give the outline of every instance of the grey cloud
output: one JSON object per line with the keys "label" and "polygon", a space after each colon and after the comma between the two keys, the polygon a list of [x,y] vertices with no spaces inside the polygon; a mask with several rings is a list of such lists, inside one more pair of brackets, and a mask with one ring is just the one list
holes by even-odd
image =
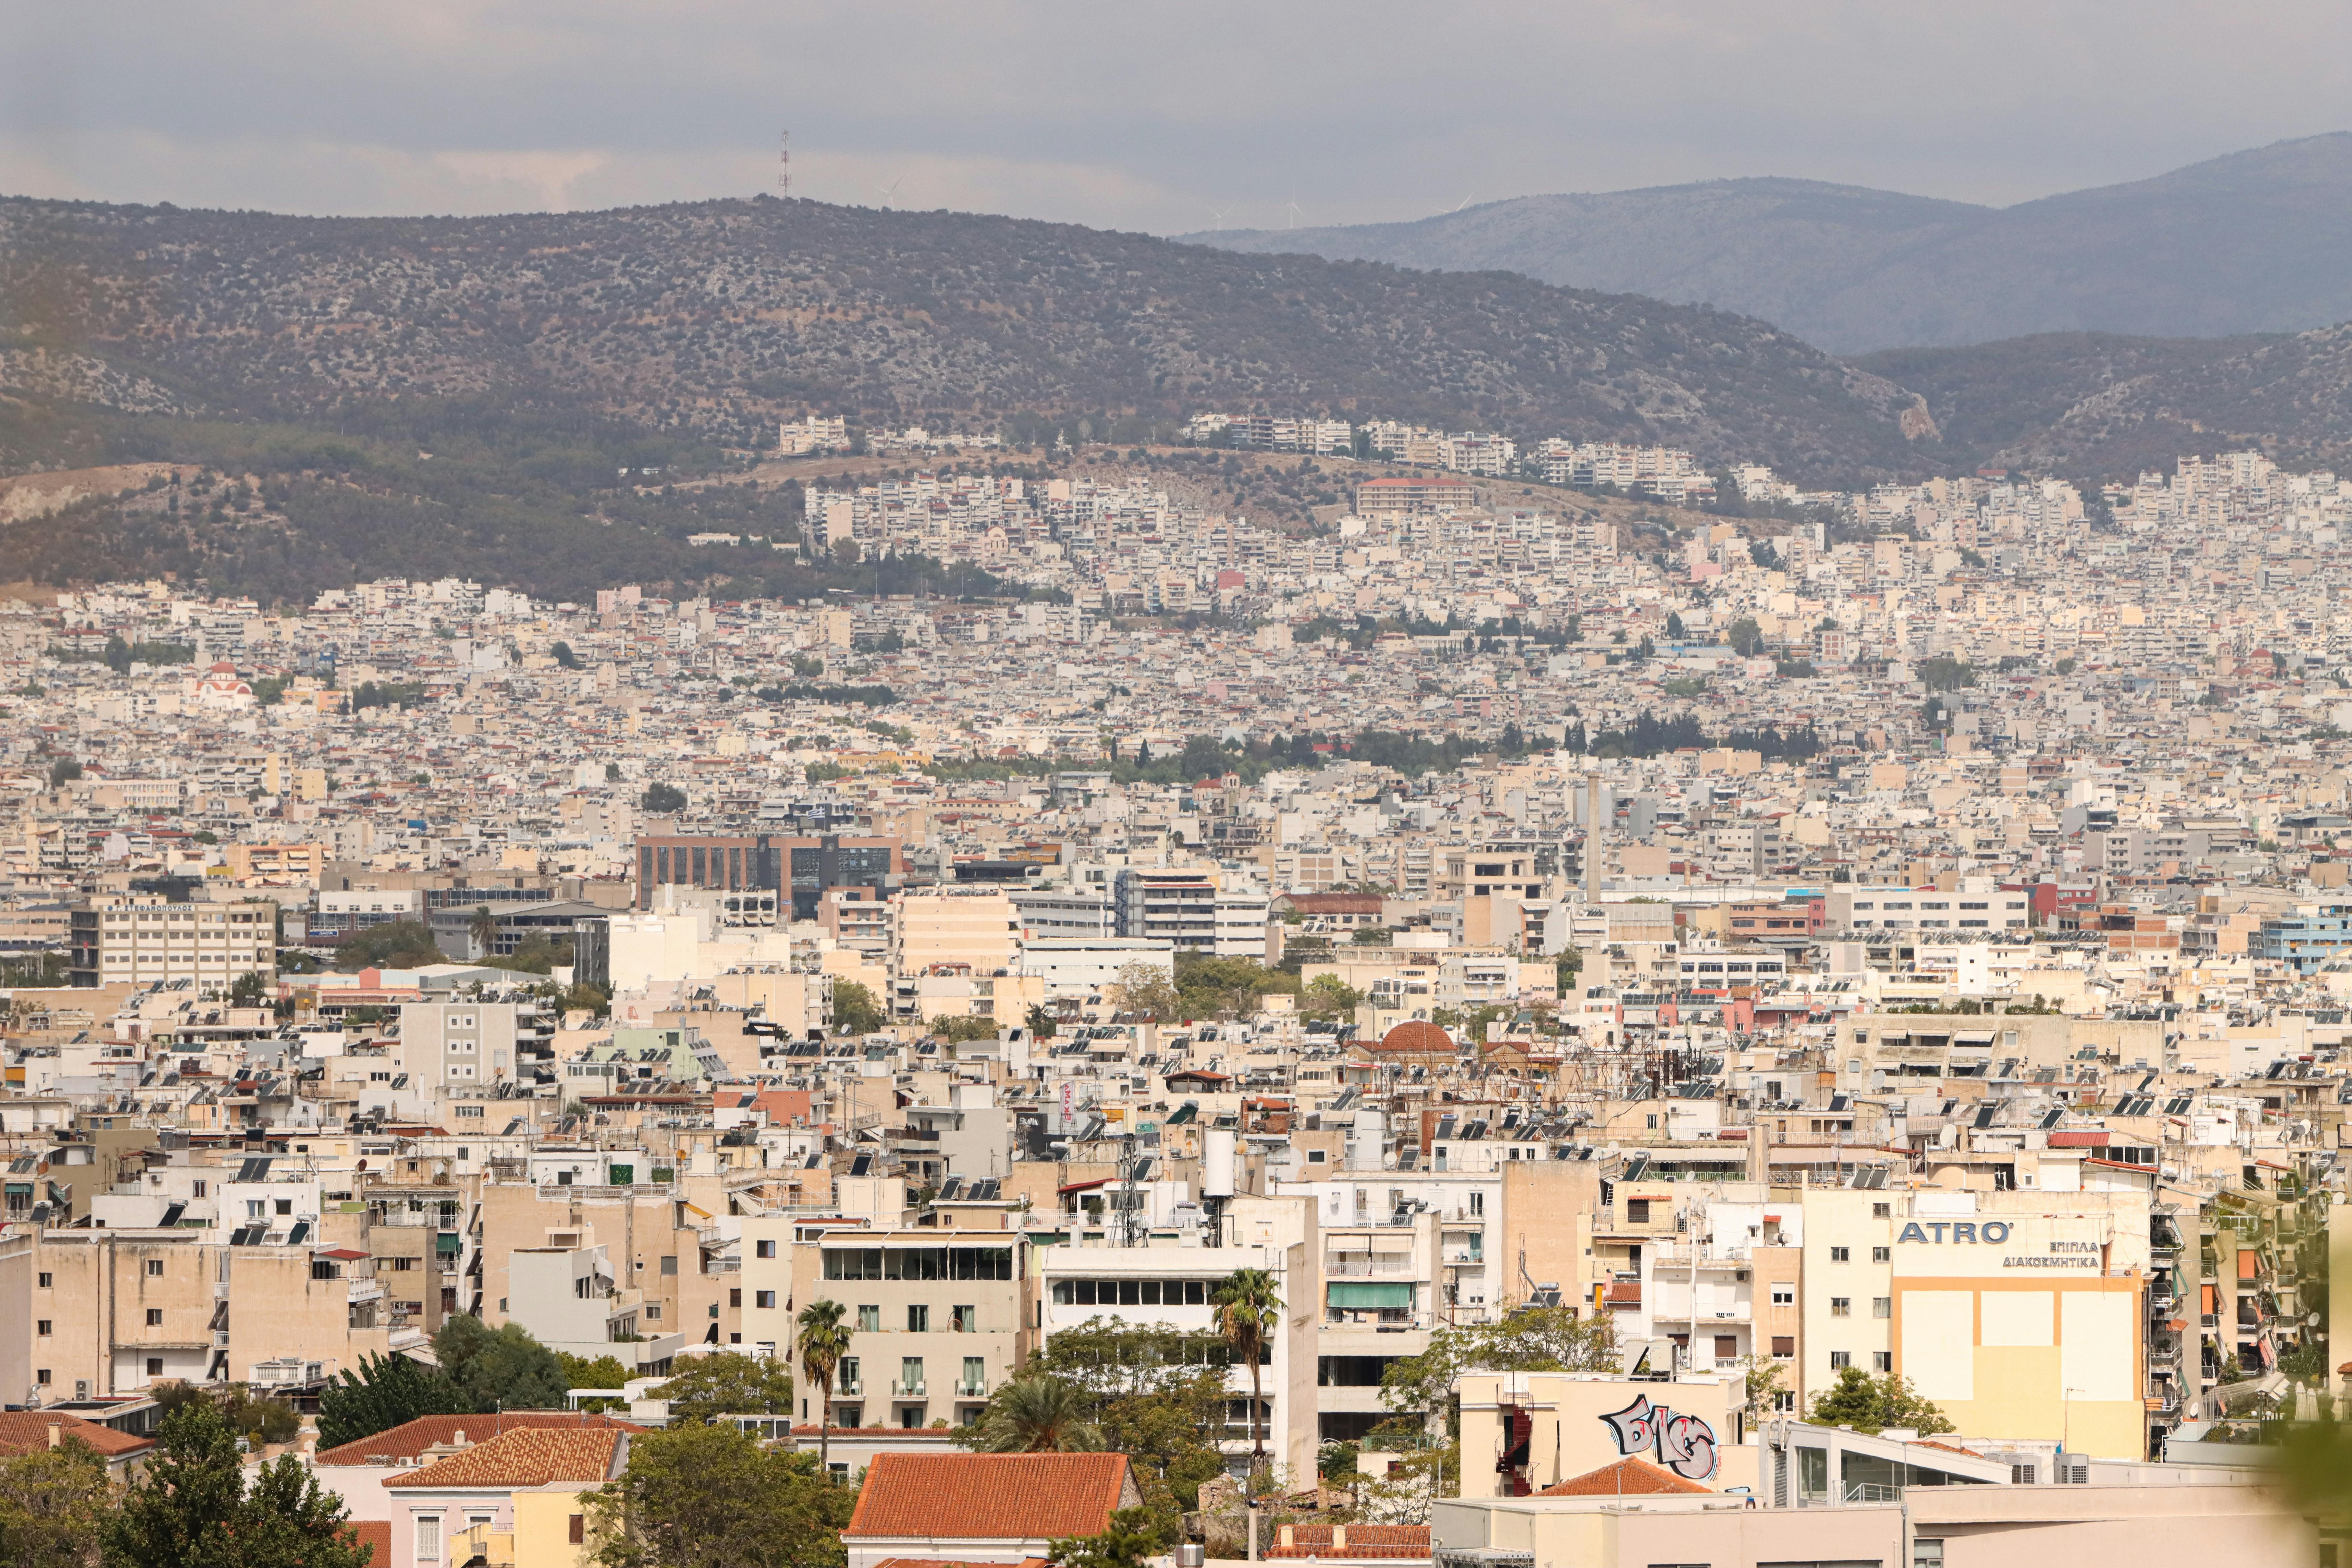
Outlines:
{"label": "grey cloud", "polygon": [[0,189],[33,194],[337,212],[457,211],[687,199],[768,188],[776,129],[792,126],[803,195],[862,203],[897,178],[898,205],[977,208],[1124,227],[1278,226],[1293,191],[1311,223],[1392,219],[1530,191],[1604,189],[1729,175],[1786,173],[1995,203],[2141,175],[2227,150],[2336,128],[2352,66],[2352,12],[2304,0],[2266,6],[1980,3],[1929,8],[1845,0],[1459,5],[1207,4],[1184,6],[510,3],[340,6],[268,3],[61,6],[10,0],[0,5]]}

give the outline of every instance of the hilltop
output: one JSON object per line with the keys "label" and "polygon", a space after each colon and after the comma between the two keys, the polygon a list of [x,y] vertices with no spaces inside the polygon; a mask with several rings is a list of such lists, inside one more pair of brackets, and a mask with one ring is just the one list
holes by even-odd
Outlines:
{"label": "hilltop", "polygon": [[1538,195],[1492,203],[1411,223],[1192,235],[1191,240],[1255,253],[1304,253],[1444,269],[1507,268],[1557,284],[1697,301],[1761,318],[1834,353],[1971,344],[2032,334],[2087,331],[2165,338],[2307,331],[2352,318],[2352,133],[2336,132],[2242,152],[2137,182],[2077,191],[2001,208],[1796,179],[1738,179],[1603,194]]}

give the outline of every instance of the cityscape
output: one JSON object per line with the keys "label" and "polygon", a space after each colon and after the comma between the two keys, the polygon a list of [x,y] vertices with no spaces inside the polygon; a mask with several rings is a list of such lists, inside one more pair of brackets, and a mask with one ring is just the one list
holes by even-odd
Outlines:
{"label": "cityscape", "polygon": [[[0,1568],[1995,1568],[2080,1563],[2352,1568],[2352,139],[2273,109],[2189,131],[2145,108],[2179,96],[2327,102],[2326,80],[2245,84],[2161,16],[2137,55],[2066,79],[1968,17],[1932,36],[1834,1],[1800,69],[1780,37],[1691,19],[1519,17],[1501,55],[1577,60],[1580,108],[1516,57],[1438,113],[1417,51],[1341,14],[1302,52],[1288,16],[1250,19],[1291,77],[1237,94],[1181,41],[1106,13],[1067,37],[1010,5],[912,29],[788,6],[719,47],[704,16],[426,17],[448,75],[374,18],[193,37],[165,14],[104,95],[79,73],[112,27],[71,16],[14,37],[38,102],[0,113]],[[2013,132],[1918,81],[1914,145],[1832,32],[2017,73]],[[1672,78],[1754,133],[1662,119],[1622,85]],[[2263,20],[2263,59],[2336,56]],[[217,97],[229,41],[250,59],[249,103]],[[1792,132],[1791,92],[1851,148]]]}

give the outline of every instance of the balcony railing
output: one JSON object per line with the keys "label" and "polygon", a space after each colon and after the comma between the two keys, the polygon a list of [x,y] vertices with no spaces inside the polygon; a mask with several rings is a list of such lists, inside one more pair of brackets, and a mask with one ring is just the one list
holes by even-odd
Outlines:
{"label": "balcony railing", "polygon": [[837,1398],[847,1397],[851,1398],[862,1397],[864,1392],[862,1379],[850,1379],[838,1382],[834,1391],[834,1396]]}
{"label": "balcony railing", "polygon": [[925,1395],[927,1385],[926,1382],[919,1381],[910,1384],[901,1381],[894,1380],[892,1386],[894,1396],[902,1397],[920,1397]]}
{"label": "balcony railing", "polygon": [[968,1398],[986,1397],[987,1390],[984,1383],[960,1382],[956,1386],[955,1392],[958,1396]]}

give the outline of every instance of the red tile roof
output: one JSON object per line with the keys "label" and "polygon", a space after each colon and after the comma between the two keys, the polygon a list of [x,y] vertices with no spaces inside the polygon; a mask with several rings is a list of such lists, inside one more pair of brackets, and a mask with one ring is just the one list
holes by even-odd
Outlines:
{"label": "red tile roof", "polygon": [[601,1415],[561,1412],[509,1412],[502,1415],[428,1415],[315,1455],[314,1464],[332,1466],[365,1465],[377,1456],[389,1460],[415,1461],[427,1448],[453,1445],[460,1432],[477,1444],[504,1432],[530,1427],[559,1427],[640,1431],[644,1428]]}
{"label": "red tile roof", "polygon": [[1037,1540],[1099,1534],[1117,1508],[1141,1500],[1126,1455],[1096,1453],[996,1455],[883,1453],[872,1458],[845,1539],[870,1537],[955,1540]]}
{"label": "red tile roof", "polygon": [[1332,1524],[1297,1523],[1288,1527],[1287,1544],[1277,1533],[1276,1543],[1261,1553],[1268,1559],[1319,1557],[1427,1560],[1433,1556],[1432,1533],[1430,1526],[1345,1525],[1345,1543],[1336,1542]]}
{"label": "red tile roof", "polygon": [[16,1456],[46,1448],[51,1445],[47,1430],[53,1426],[63,1428],[62,1436],[79,1440],[100,1455],[111,1460],[152,1448],[153,1439],[127,1434],[64,1412],[37,1410],[0,1413],[0,1456]]}
{"label": "red tile roof", "polygon": [[1668,1494],[1709,1494],[1712,1489],[1674,1474],[1638,1457],[1628,1457],[1595,1470],[1541,1489],[1534,1495],[1540,1497],[1637,1496]]}
{"label": "red tile roof", "polygon": [[423,1468],[399,1472],[383,1481],[386,1489],[537,1488],[562,1482],[599,1485],[613,1474],[623,1434],[609,1428],[528,1427],[510,1429]]}
{"label": "red tile roof", "polygon": [[359,1544],[372,1548],[372,1553],[368,1559],[371,1568],[390,1568],[393,1561],[392,1551],[391,1525],[388,1521],[350,1521],[350,1527]]}

